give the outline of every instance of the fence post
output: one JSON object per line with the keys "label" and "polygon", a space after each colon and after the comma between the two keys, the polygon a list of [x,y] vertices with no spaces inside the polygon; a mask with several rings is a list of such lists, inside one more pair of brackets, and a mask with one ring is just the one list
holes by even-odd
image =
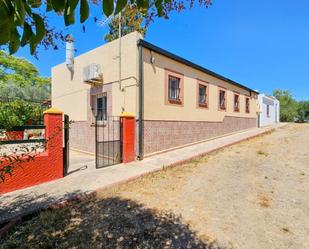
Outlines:
{"label": "fence post", "polygon": [[123,163],[128,163],[134,161],[135,157],[135,118],[133,114],[128,113],[124,112],[121,116],[122,130],[122,153]]}
{"label": "fence post", "polygon": [[49,156],[53,158],[54,169],[56,174],[60,177],[63,177],[63,127],[62,116],[63,112],[60,110],[56,108],[50,108],[44,112],[44,123],[46,127],[45,132],[45,137],[47,141],[46,148],[46,150]]}

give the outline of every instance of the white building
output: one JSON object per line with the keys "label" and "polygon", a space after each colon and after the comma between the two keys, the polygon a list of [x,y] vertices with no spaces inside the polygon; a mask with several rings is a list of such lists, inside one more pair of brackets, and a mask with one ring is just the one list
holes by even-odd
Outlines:
{"label": "white building", "polygon": [[258,98],[259,104],[259,127],[261,127],[273,124],[280,122],[280,102],[275,97],[264,94],[259,94]]}

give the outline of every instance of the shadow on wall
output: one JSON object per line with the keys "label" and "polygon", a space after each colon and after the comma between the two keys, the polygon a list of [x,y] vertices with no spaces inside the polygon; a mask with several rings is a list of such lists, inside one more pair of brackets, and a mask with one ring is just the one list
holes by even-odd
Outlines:
{"label": "shadow on wall", "polygon": [[179,249],[183,248],[224,249],[215,243],[207,244],[200,239],[194,231],[190,230],[189,226],[183,223],[181,218],[171,213],[159,213],[151,209],[148,209],[141,205],[131,200],[118,198],[107,198],[101,200],[91,199],[80,202],[75,202],[71,205],[62,209],[50,210],[45,211],[36,216],[24,221],[10,232],[2,242],[1,248],[110,248],[154,248],[152,249],[166,248]]}

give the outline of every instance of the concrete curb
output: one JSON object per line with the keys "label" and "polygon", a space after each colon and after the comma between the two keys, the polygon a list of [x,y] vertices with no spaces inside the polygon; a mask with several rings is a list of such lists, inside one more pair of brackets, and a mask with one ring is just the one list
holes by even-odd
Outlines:
{"label": "concrete curb", "polygon": [[98,193],[106,189],[119,185],[131,182],[140,178],[163,170],[167,168],[171,168],[185,164],[192,160],[200,158],[209,154],[223,149],[242,142],[258,137],[268,134],[277,129],[273,128],[271,129],[252,136],[245,138],[239,140],[216,148],[200,154],[191,157],[162,167],[148,172],[139,174],[128,178],[124,180],[118,181],[113,183],[97,189],[93,191],[76,194],[72,194],[72,196],[59,200],[54,203],[49,205],[45,208],[38,208],[38,209],[23,215],[18,215],[14,217],[1,228],[0,229],[0,239],[4,238],[5,235],[18,223],[23,220],[24,217],[29,216],[37,212],[40,212],[45,210],[49,210],[63,208],[69,206],[73,202],[78,201],[82,201],[87,199],[97,197]]}

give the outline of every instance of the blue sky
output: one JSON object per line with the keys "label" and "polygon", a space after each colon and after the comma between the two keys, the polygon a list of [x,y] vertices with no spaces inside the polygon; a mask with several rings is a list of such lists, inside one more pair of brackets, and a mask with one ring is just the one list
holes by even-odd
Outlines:
{"label": "blue sky", "polygon": [[[186,10],[180,13],[172,13],[169,20],[157,19],[150,26],[146,36],[146,40],[172,52],[240,83],[248,86],[261,92],[270,93],[277,88],[290,90],[298,100],[309,99],[309,0],[292,1],[288,0],[261,0],[257,1],[239,0],[228,1],[224,0],[214,0],[213,6],[208,9],[197,6],[190,10]],[[86,33],[82,32],[81,26],[77,23],[74,27],[66,28],[65,33],[72,33],[76,41],[77,55],[104,44],[103,36],[108,32],[107,27],[103,28],[95,24],[91,19],[86,22]],[[38,67],[41,74],[49,76],[51,67],[64,61],[65,57],[64,45],[58,51],[39,49],[39,61],[30,56],[28,48],[21,49],[16,55],[25,57],[31,61]],[[52,19],[53,24],[60,28],[64,27],[62,19]]]}

